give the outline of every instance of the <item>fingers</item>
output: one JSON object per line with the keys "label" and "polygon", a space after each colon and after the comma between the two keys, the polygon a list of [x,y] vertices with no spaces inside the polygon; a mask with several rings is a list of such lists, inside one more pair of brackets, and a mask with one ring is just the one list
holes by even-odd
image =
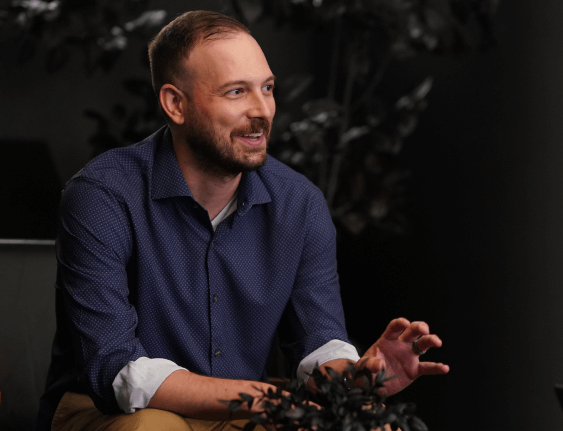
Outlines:
{"label": "fingers", "polygon": [[391,321],[385,331],[383,337],[388,340],[396,340],[398,339],[405,342],[411,342],[424,335],[429,335],[429,327],[427,323],[420,321],[411,323],[406,318],[398,318]]}
{"label": "fingers", "polygon": [[419,338],[417,342],[417,346],[420,351],[424,352],[433,347],[440,347],[442,346],[442,342],[440,338],[436,335],[434,334],[430,334],[432,335],[424,335]]}
{"label": "fingers", "polygon": [[395,340],[399,338],[409,326],[410,322],[404,318],[398,318],[391,321],[383,334],[383,338],[390,340]]}
{"label": "fingers", "polygon": [[449,366],[442,363],[428,362],[419,362],[419,374],[424,375],[434,375],[445,374],[449,372]]}
{"label": "fingers", "polygon": [[[421,321],[419,322],[412,322],[404,331],[399,337],[399,340],[407,342],[412,342],[418,338],[424,335],[428,335],[430,331],[429,332],[429,327],[427,323]],[[421,347],[420,350],[426,350]]]}

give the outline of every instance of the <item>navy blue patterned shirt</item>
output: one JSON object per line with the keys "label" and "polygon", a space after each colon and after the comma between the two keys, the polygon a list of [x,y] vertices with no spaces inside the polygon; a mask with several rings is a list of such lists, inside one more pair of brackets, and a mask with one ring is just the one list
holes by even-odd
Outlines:
{"label": "navy blue patterned shirt", "polygon": [[266,363],[278,325],[283,343],[291,349],[295,363],[332,339],[347,341],[336,266],[335,230],[322,192],[307,179],[271,157],[260,170],[243,174],[238,191],[237,209],[213,230],[207,211],[194,200],[176,160],[168,128],[164,128],[137,145],[109,151],[95,159],[69,181],[62,195],[58,248],[59,324],[48,385],[55,399],[78,381],[103,413],[119,412],[111,382],[128,362],[143,357],[168,359],[191,371],[210,376],[258,380],[263,378]]}

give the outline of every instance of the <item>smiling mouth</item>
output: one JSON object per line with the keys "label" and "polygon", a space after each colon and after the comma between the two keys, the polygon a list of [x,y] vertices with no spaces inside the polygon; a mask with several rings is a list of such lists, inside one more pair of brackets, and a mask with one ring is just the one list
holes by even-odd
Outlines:
{"label": "smiling mouth", "polygon": [[261,133],[253,133],[242,135],[242,137],[247,139],[254,140],[258,140],[262,135],[263,137],[263,132],[259,132]]}
{"label": "smiling mouth", "polygon": [[237,135],[236,138],[237,138],[246,144],[250,146],[257,147],[261,145],[265,141],[264,132],[262,131],[263,132],[253,133],[249,133],[241,135]]}

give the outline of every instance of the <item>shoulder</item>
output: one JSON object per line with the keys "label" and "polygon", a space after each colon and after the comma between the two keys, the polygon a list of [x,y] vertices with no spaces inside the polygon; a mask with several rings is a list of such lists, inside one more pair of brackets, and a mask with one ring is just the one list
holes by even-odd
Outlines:
{"label": "shoulder", "polygon": [[299,173],[271,156],[268,156],[266,164],[259,170],[259,174],[269,191],[277,195],[277,192],[286,192],[297,193],[297,195],[322,197],[324,199],[323,195],[320,189],[302,174]]}
{"label": "shoulder", "polygon": [[266,165],[258,172],[271,198],[272,208],[273,213],[277,215],[276,220],[283,223],[293,224],[297,222],[304,223],[302,227],[320,223],[329,227],[333,225],[323,192],[307,178],[269,155]]}
{"label": "shoulder", "polygon": [[303,238],[307,244],[307,251],[315,254],[333,242],[336,234],[332,218],[323,193],[319,188],[303,175],[299,173],[272,157],[268,157],[268,161],[259,171],[262,180],[271,197],[271,215],[275,224],[292,233],[291,238],[295,238],[295,232],[301,232]]}
{"label": "shoulder", "polygon": [[126,192],[128,188],[146,183],[145,179],[149,177],[151,172],[155,153],[157,147],[162,140],[164,130],[162,129],[140,142],[130,146],[109,150],[93,159],[89,162],[66,183],[65,190],[70,189],[77,183],[88,183],[97,185],[120,194]]}

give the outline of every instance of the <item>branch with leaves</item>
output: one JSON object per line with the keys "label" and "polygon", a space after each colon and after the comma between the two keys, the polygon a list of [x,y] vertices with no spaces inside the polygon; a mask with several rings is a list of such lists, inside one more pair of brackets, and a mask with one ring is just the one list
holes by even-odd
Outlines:
{"label": "branch with leaves", "polygon": [[41,0],[10,0],[8,5],[0,8],[0,29],[15,32],[19,48],[19,62],[24,63],[30,60],[35,54],[38,46],[42,46],[47,49],[46,68],[49,73],[56,72],[66,65],[76,53],[82,55],[85,73],[90,74],[99,69],[109,72],[119,57],[127,48],[131,39],[145,40],[152,34],[153,30],[161,27],[167,14],[165,10],[147,10],[150,0],[84,0],[80,1],[68,0],[45,1]]}
{"label": "branch with leaves", "polygon": [[[410,170],[401,166],[400,155],[405,142],[415,131],[428,99],[434,80],[429,76],[416,77],[414,86],[392,90],[384,86],[392,68],[402,68],[401,61],[428,55],[452,56],[472,50],[485,49],[493,44],[493,18],[500,0],[231,0],[234,11],[250,28],[261,20],[271,18],[279,26],[290,26],[301,32],[321,32],[325,46],[313,48],[317,51],[329,51],[326,57],[316,54],[319,72],[306,71],[280,80],[276,94],[278,106],[270,150],[273,155],[308,177],[324,192],[335,224],[351,234],[359,234],[369,227],[400,233],[407,229],[409,220],[403,215],[405,182]],[[9,0],[8,6],[0,7],[0,29],[15,29],[20,49],[20,61],[30,60],[39,45],[47,48],[46,70],[55,72],[64,66],[75,52],[81,54],[87,75],[98,69],[110,72],[117,59],[137,38],[144,47],[168,14],[165,10],[149,10],[150,0]],[[139,106],[129,107],[117,102],[110,114],[85,109],[85,115],[97,122],[97,131],[90,139],[94,156],[108,149],[133,143],[147,136],[164,123],[152,90],[147,67],[145,79],[130,79],[123,83],[128,92],[138,97]],[[310,94],[315,80],[324,80],[320,91]],[[147,66],[147,57],[145,52],[143,66]]]}
{"label": "branch with leaves", "polygon": [[[401,403],[384,405],[386,398],[380,394],[386,382],[394,377],[387,378],[383,369],[374,378],[369,370],[357,369],[351,364],[342,375],[327,367],[327,376],[316,367],[311,374],[319,391],[314,394],[295,380],[290,381],[285,388],[270,389],[263,394],[262,403],[263,413],[254,415],[244,427],[243,431],[252,431],[258,424],[271,429],[278,429],[284,431],[365,431],[379,429],[383,430],[385,425],[389,424],[393,430],[414,431],[428,431],[421,419],[414,415],[415,405],[411,403]],[[241,393],[240,398],[226,402],[232,415],[246,404],[250,410],[256,399],[247,394]],[[349,389],[345,383],[345,376],[349,382],[354,382],[354,387]]]}
{"label": "branch with leaves", "polygon": [[[475,49],[485,49],[493,43],[492,21],[500,0],[233,0],[234,8],[250,27],[263,18],[273,18],[277,25],[288,25],[322,33],[331,53],[322,69],[327,70],[328,80],[325,93],[316,95],[302,104],[301,115],[291,114],[291,118],[284,118],[271,148],[273,154],[311,179],[323,191],[335,222],[351,234],[359,234],[368,226],[402,233],[408,224],[402,213],[404,181],[410,173],[401,167],[398,158],[405,141],[415,130],[433,84],[433,77],[421,77],[418,84],[405,93],[396,95],[380,86],[392,66],[407,58],[411,59],[424,54],[452,55]],[[289,83],[281,82],[280,93],[292,91],[291,96],[281,99],[291,102],[301,94],[288,87],[296,84],[293,78]],[[297,86],[303,91],[312,81],[312,76],[303,76],[304,85]],[[282,103],[278,118],[284,115]]]}

